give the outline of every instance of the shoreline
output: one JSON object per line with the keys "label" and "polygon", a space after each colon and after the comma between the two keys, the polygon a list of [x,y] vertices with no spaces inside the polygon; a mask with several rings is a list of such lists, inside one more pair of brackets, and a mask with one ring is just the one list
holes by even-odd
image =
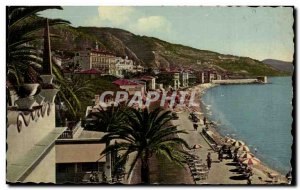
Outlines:
{"label": "shoreline", "polygon": [[[208,84],[201,84],[193,87],[190,89],[195,89],[199,91],[199,97],[197,97],[197,100],[199,100],[199,108],[197,111],[201,113],[202,120],[205,115],[203,107],[204,106],[202,100],[202,96],[207,92],[205,91],[220,85],[214,84],[210,84],[210,83]],[[279,180],[283,181],[287,181],[284,174],[272,168],[265,163],[261,161],[259,164],[254,166],[253,168],[263,173],[267,176],[268,176],[268,173],[274,173],[278,175],[279,176]],[[215,126],[214,124],[213,126],[209,127],[210,131],[212,131],[217,141],[221,142],[225,142],[225,136],[221,134]],[[210,122],[214,122],[216,121],[212,121],[207,118],[208,121]]]}

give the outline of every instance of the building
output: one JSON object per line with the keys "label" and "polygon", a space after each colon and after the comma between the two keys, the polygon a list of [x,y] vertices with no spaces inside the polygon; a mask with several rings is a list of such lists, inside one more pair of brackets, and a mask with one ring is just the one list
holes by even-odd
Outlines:
{"label": "building", "polygon": [[84,78],[89,79],[93,79],[100,76],[104,75],[103,72],[99,71],[101,70],[95,69],[85,69],[87,70],[82,70],[76,71],[75,70],[74,75],[78,75],[83,77]]}
{"label": "building", "polygon": [[146,86],[146,90],[152,90],[156,89],[156,78],[152,76],[141,76],[143,77],[139,77],[135,79],[137,80],[145,82]]}
{"label": "building", "polygon": [[126,55],[125,59],[121,58],[122,57],[118,57],[114,58],[116,59],[116,76],[123,78],[125,73],[130,72],[135,72],[133,71],[134,69],[134,65],[132,60],[129,60],[127,56]]}
{"label": "building", "polygon": [[[166,91],[169,86],[169,88],[173,88],[173,90],[175,90],[179,89],[180,85],[180,72],[174,69],[174,70],[165,69],[161,69],[161,71],[159,75],[159,79],[161,76],[161,78],[165,78],[163,83],[164,83],[166,89]],[[168,80],[165,80],[166,79]]]}
{"label": "building", "polygon": [[137,73],[138,72],[143,73],[145,69],[143,66],[139,65],[135,65],[133,69],[133,73]]}
{"label": "building", "polygon": [[209,72],[208,73],[208,79],[207,83],[211,83],[213,79],[214,81],[216,77],[215,78],[215,73]]}
{"label": "building", "polygon": [[158,68],[154,68],[153,71],[155,75],[156,75],[160,74],[160,70]]}
{"label": "building", "polygon": [[115,81],[112,83],[116,85],[121,89],[127,91],[129,95],[133,95],[136,93],[134,92],[140,91],[143,96],[145,92],[145,84],[141,84],[140,82],[131,80],[123,79],[119,79]]}
{"label": "building", "polygon": [[257,76],[257,81],[261,83],[267,83],[267,76]]}
{"label": "building", "polygon": [[189,73],[188,72],[182,71],[180,74],[180,81],[181,87],[188,87],[189,85]]}
{"label": "building", "polygon": [[216,75],[215,78],[215,80],[222,80],[222,75],[221,75],[217,73],[214,75]]}
{"label": "building", "polygon": [[101,141],[101,138],[106,134],[103,132],[85,130],[80,122],[75,127],[64,132],[56,142],[56,179],[56,183],[64,183],[68,182],[75,183],[89,183],[91,182],[90,178],[91,174],[95,176],[95,182],[112,182],[112,159],[110,154],[102,155],[101,156],[101,152],[106,148],[106,143]]}
{"label": "building", "polygon": [[194,74],[196,78],[196,82],[199,83],[209,83],[213,81],[211,80],[222,80],[224,77],[224,75],[220,74],[215,71],[211,70],[205,70],[201,71],[198,71],[194,73]]}
{"label": "building", "polygon": [[189,85],[195,85],[197,82],[197,78],[195,73],[193,72],[194,73],[189,73],[189,77],[188,75],[189,78],[188,79]]}
{"label": "building", "polygon": [[52,83],[53,78],[52,73],[51,51],[50,44],[50,39],[48,19],[46,19],[44,34],[44,47],[43,68],[41,78],[48,88],[42,88],[39,94],[37,94],[40,84],[25,84],[20,87],[28,90],[28,94],[22,94],[27,96],[13,100],[7,108],[7,125],[6,129],[7,135],[7,149],[6,158],[7,162],[6,175],[6,180],[13,183],[17,182],[56,183],[55,161],[56,154],[55,147],[55,140],[67,129],[64,127],[55,127],[55,106],[54,102],[58,89],[55,88]]}
{"label": "building", "polygon": [[179,72],[173,72],[173,77],[174,87],[173,85],[174,89],[174,90],[178,90],[180,86],[180,77]]}
{"label": "building", "polygon": [[87,48],[89,49],[78,51],[76,52],[74,58],[74,63],[79,65],[82,69],[97,69],[108,75],[116,75],[116,57],[113,53],[102,50]]}
{"label": "building", "polygon": [[125,73],[130,72],[134,73],[139,72],[144,72],[144,68],[140,65],[134,65],[134,64],[133,60],[128,59],[127,55],[125,58],[120,57],[116,57],[113,53],[107,51],[101,50],[99,50],[96,46],[96,49],[93,49],[89,48],[85,50],[77,51],[75,54],[74,59],[74,63],[80,67],[80,68],[85,70],[92,69],[97,69],[101,71],[103,75],[113,75],[117,77],[123,78]]}
{"label": "building", "polygon": [[194,73],[194,74],[196,78],[196,82],[201,84],[204,83],[205,83],[205,73],[202,71],[198,71]]}
{"label": "building", "polygon": [[6,178],[8,182],[33,182],[38,183],[42,182],[47,183],[56,183],[55,170],[55,141],[63,132],[67,128],[61,127],[55,127],[55,107],[54,102],[49,102],[47,100],[37,105],[31,110],[23,111],[19,111],[17,106],[14,108],[8,108],[7,113],[7,157],[7,173]]}
{"label": "building", "polygon": [[74,59],[72,57],[66,56],[62,56],[57,54],[53,54],[55,55],[52,55],[52,58],[56,64],[57,65],[61,67],[69,67],[70,65],[74,65]]}

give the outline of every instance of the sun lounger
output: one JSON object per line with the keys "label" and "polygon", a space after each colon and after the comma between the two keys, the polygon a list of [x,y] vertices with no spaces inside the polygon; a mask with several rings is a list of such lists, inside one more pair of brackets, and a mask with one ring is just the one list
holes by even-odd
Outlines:
{"label": "sun lounger", "polygon": [[201,180],[200,176],[198,175],[196,176],[194,176],[194,180],[197,181]]}
{"label": "sun lounger", "polygon": [[205,166],[206,164],[199,162],[200,163],[195,163],[195,166]]}
{"label": "sun lounger", "polygon": [[202,178],[207,179],[208,175],[209,172],[207,171],[203,171],[199,172],[199,174]]}

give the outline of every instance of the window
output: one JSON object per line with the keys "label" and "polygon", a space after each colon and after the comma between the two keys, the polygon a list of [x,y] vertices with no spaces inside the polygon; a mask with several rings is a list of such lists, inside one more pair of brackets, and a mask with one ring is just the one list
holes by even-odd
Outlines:
{"label": "window", "polygon": [[98,162],[98,171],[104,171],[104,168],[105,162]]}
{"label": "window", "polygon": [[66,163],[62,164],[56,164],[56,171],[59,173],[74,173],[75,171],[75,165],[70,163]]}
{"label": "window", "polygon": [[98,169],[98,162],[92,162],[88,163],[82,163],[82,170],[83,172],[92,171],[97,171]]}

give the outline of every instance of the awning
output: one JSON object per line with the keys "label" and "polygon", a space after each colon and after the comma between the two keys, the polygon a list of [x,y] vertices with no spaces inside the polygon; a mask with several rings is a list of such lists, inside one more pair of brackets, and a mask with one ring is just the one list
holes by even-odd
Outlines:
{"label": "awning", "polygon": [[105,148],[105,144],[101,143],[89,144],[91,143],[87,144],[57,144],[56,147],[56,163],[74,163],[95,162],[105,162],[106,160],[106,156],[100,155],[101,153]]}

